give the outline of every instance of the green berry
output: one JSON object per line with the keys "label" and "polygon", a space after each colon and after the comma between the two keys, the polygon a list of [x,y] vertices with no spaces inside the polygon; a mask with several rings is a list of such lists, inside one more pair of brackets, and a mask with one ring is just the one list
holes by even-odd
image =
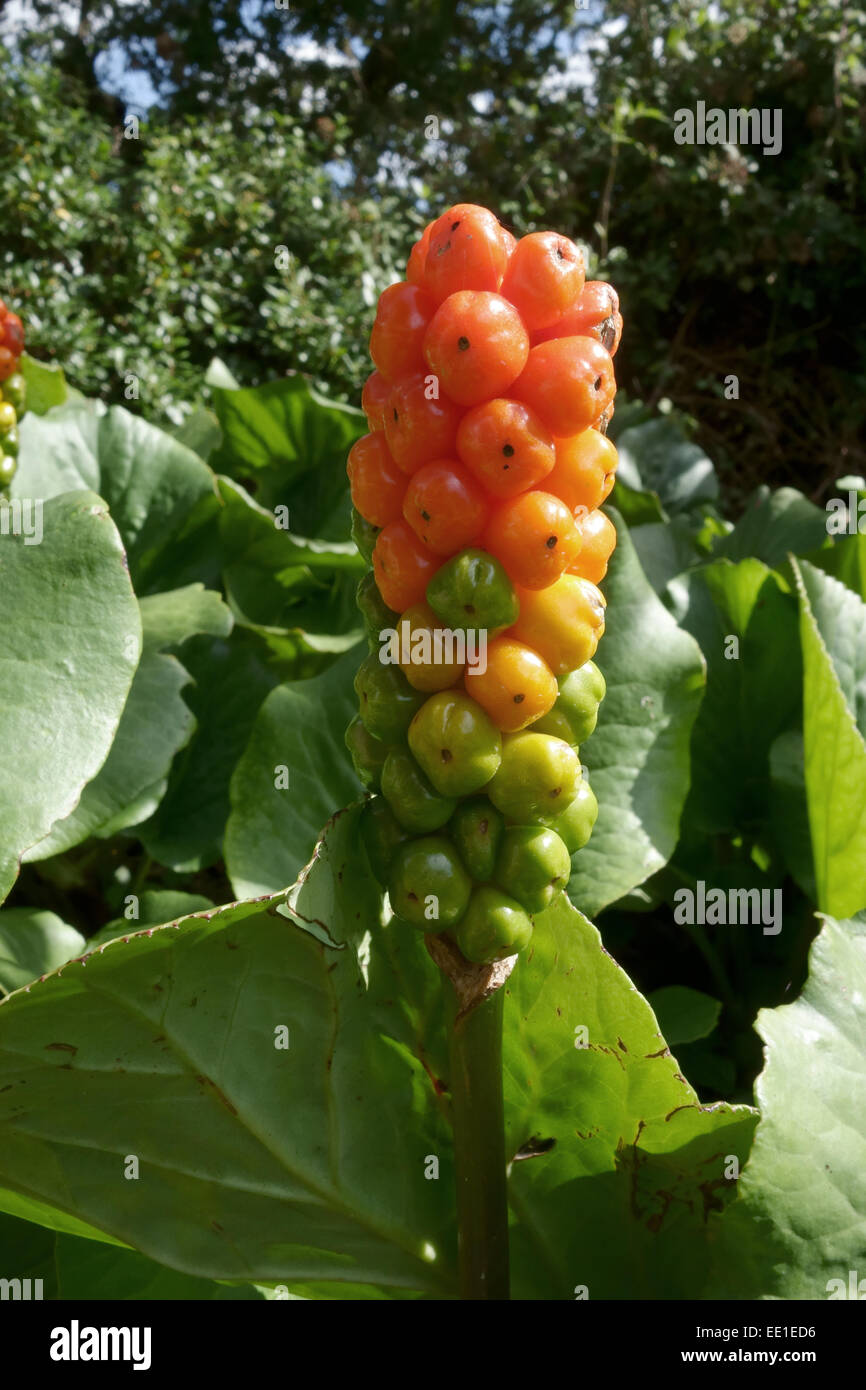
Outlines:
{"label": "green berry", "polygon": [[504,819],[485,795],[460,803],[449,825],[449,832],[465,866],[474,880],[485,883],[492,877],[498,850],[504,829]]}
{"label": "green berry", "polygon": [[359,779],[367,789],[375,791],[379,789],[382,768],[389,751],[389,745],[372,735],[357,714],[346,728],[345,741],[351,755],[354,768]]}
{"label": "green berry", "polygon": [[464,914],[472,891],[472,883],[452,843],[442,835],[430,835],[411,840],[400,846],[394,855],[388,880],[388,891],[392,908],[400,917],[425,931],[437,932],[455,925]]}
{"label": "green berry", "polygon": [[352,515],[351,535],[360,553],[367,563],[371,565],[373,551],[381,528],[374,526],[365,520],[357,510],[353,508]]}
{"label": "green berry", "polygon": [[591,660],[558,680],[559,693],[553,708],[531,726],[534,731],[551,735],[562,739],[574,746],[578,746],[590,736],[596,725],[599,706],[606,692],[605,680],[599,668]]}
{"label": "green berry", "polygon": [[459,797],[478,791],[489,782],[499,766],[502,742],[500,732],[479,704],[461,691],[447,690],[430,695],[414,717],[408,731],[409,745],[416,759],[436,789],[443,795]]}
{"label": "green berry", "polygon": [[571,873],[571,860],[568,850],[559,835],[550,828],[538,826],[514,826],[505,830],[497,858],[494,875],[494,884],[519,903],[530,914],[543,911],[567,884]]}
{"label": "green berry", "polygon": [[375,796],[365,803],[360,815],[360,832],[374,876],[382,887],[386,887],[392,859],[398,847],[408,839],[408,834],[398,822],[383,796]]}
{"label": "green berry", "polygon": [[455,630],[466,629],[485,630],[491,638],[514,623],[519,615],[519,604],[509,577],[501,563],[485,551],[478,549],[466,549],[443,564],[430,581],[426,589],[427,602],[447,627]]}
{"label": "green berry", "polygon": [[399,823],[407,830],[417,834],[429,833],[442,827],[450,818],[456,808],[456,800],[439,794],[409,752],[401,748],[395,748],[388,754],[382,771],[381,782],[382,792]]}
{"label": "green berry", "polygon": [[559,815],[545,823],[559,835],[571,855],[577,852],[589,841],[598,813],[598,804],[596,798],[589,785],[584,778],[571,802]]}
{"label": "green berry", "polygon": [[547,735],[526,730],[504,736],[500,765],[487,790],[491,800],[507,819],[518,824],[547,823],[575,797],[581,779],[581,767],[576,751],[563,740]]}
{"label": "green berry", "polygon": [[531,938],[533,929],[531,920],[519,903],[496,888],[486,885],[479,885],[474,889],[467,908],[455,932],[458,945],[466,959],[478,963],[489,963],[517,953],[527,946]]}
{"label": "green berry", "polygon": [[360,718],[370,733],[387,743],[396,743],[404,738],[413,717],[424,703],[425,695],[413,689],[398,665],[382,664],[377,653],[371,653],[362,663],[355,677],[354,688],[359,698]]}

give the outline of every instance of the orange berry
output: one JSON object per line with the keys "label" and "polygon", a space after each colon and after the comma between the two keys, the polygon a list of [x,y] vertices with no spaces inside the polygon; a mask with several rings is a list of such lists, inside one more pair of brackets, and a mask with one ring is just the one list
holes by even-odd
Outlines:
{"label": "orange berry", "polygon": [[396,612],[402,612],[423,600],[428,582],[441,564],[441,560],[424,546],[404,519],[391,522],[381,530],[376,541],[372,559],[374,575],[379,592],[387,605]]}
{"label": "orange berry", "polygon": [[504,567],[513,583],[529,589],[542,589],[553,584],[578,556],[580,545],[580,538],[571,513],[562,501],[546,492],[533,489],[505,502],[494,512],[483,538],[483,545]]}
{"label": "orange berry", "polygon": [[609,560],[617,541],[616,527],[602,511],[595,509],[574,518],[581,538],[581,549],[579,555],[569,568],[570,572],[578,575],[598,585],[606,575]]}
{"label": "orange berry", "polygon": [[467,667],[464,683],[466,691],[486,712],[503,732],[516,732],[549,712],[558,696],[558,685],[550,667],[534,650],[509,636],[502,636],[488,642],[486,652],[486,668],[483,672],[476,666]]}
{"label": "orange berry", "polygon": [[424,341],[424,353],[431,371],[437,375],[446,394],[460,405],[473,406],[492,396],[501,395],[521,373],[526,365],[529,352],[529,336],[518,312],[508,301],[495,293],[471,290],[454,293],[439,306],[427,330]]}
{"label": "orange berry", "polygon": [[445,396],[438,395],[438,383],[418,374],[397,384],[391,391],[385,415],[385,432],[389,448],[399,467],[405,472],[411,474],[426,463],[439,458],[453,456],[461,411]]}
{"label": "orange berry", "polygon": [[367,417],[367,421],[372,431],[383,429],[388,398],[392,389],[391,384],[377,371],[373,371],[366,380],[362,393],[362,409]]}
{"label": "orange berry", "polygon": [[0,346],[0,382],[4,381],[14,374],[17,369],[18,363],[18,359],[6,346]]}
{"label": "orange berry", "polygon": [[510,394],[533,408],[556,437],[576,434],[592,425],[612,402],[616,387],[610,355],[595,339],[588,337],[567,337],[554,339],[532,348],[522,374],[513,385]]}
{"label": "orange berry", "polygon": [[573,574],[564,574],[557,582],[542,590],[518,589],[520,612],[518,620],[506,634],[531,647],[546,661],[555,675],[560,676],[578,668],[593,657],[605,626],[605,601],[600,591],[589,581]]}
{"label": "orange berry", "polygon": [[485,528],[490,512],[490,504],[483,491],[467,469],[455,460],[438,460],[424,465],[412,477],[403,501],[403,515],[423,543],[436,554],[446,557],[475,544]]}
{"label": "orange berry", "polygon": [[406,265],[406,279],[409,283],[419,285],[423,284],[426,258],[433,222],[429,222],[425,228],[421,236],[413,245]]}
{"label": "orange berry", "polygon": [[460,204],[454,206],[436,220],[431,228],[424,273],[423,284],[439,304],[454,292],[467,290],[498,291],[508,260],[509,248],[499,221],[488,209],[470,204]]}
{"label": "orange berry", "polygon": [[391,382],[424,369],[423,343],[427,327],[435,311],[435,304],[423,288],[403,281],[387,288],[380,297],[370,340],[370,356],[381,375]]}
{"label": "orange berry", "polygon": [[528,234],[519,241],[510,259],[500,292],[515,305],[530,332],[555,324],[576,302],[584,285],[585,267],[583,253],[571,240],[556,233],[547,231]]}
{"label": "orange berry", "polygon": [[467,412],[460,423],[457,435],[457,452],[460,458],[490,493],[497,498],[509,498],[533,486],[550,474],[555,462],[554,440],[535,413],[522,402],[499,398],[486,402]]}
{"label": "orange berry", "polygon": [[573,513],[580,506],[587,511],[594,511],[609,495],[614,485],[618,453],[613,443],[595,430],[591,429],[569,437],[557,439],[555,446],[556,461],[553,469],[545,478],[545,488],[564,502]]}
{"label": "orange berry", "polygon": [[[615,320],[619,319],[619,330],[621,334],[622,319],[619,313],[619,297],[610,284],[599,281],[587,281],[573,306],[558,320],[551,325],[536,331],[533,335],[534,344],[557,338],[576,336],[593,336],[613,355],[615,348],[611,345],[615,334]],[[620,339],[616,336],[617,346]]]}
{"label": "orange berry", "polygon": [[411,660],[400,665],[413,689],[428,692],[441,691],[452,687],[461,679],[464,669],[463,663],[454,659],[456,654],[453,647],[454,634],[450,634],[426,603],[421,602],[414,605],[404,613],[397,628],[402,650],[404,638]]}
{"label": "orange berry", "polygon": [[375,526],[382,527],[402,516],[403,501],[407,483],[406,477],[397,467],[388,449],[384,433],[380,430],[362,437],[352,447],[348,455],[347,468],[353,505],[365,520]]}
{"label": "orange berry", "polygon": [[7,347],[15,357],[19,357],[23,351],[25,339],[24,327],[21,319],[18,315],[7,310],[5,317],[0,325],[0,343]]}

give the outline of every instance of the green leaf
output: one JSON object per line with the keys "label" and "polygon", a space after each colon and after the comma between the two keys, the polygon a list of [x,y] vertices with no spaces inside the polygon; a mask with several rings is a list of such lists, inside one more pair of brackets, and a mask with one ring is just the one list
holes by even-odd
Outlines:
{"label": "green leaf", "polygon": [[[315,392],[302,378],[296,376],[256,387],[230,390],[214,385],[212,391],[214,406],[225,440],[215,459],[215,466],[236,475],[238,467],[247,472],[268,472],[275,475],[281,487],[301,474],[316,469],[343,470],[349,446],[368,428],[361,410],[331,401]],[[280,498],[269,494],[263,501],[268,505]]]}
{"label": "green leaf", "polygon": [[580,749],[601,809],[591,840],[574,858],[569,895],[586,912],[596,913],[641,883],[665,863],[675,847],[681,813],[689,782],[689,739],[704,684],[704,664],[697,643],[677,625],[652,590],[640,568],[628,530],[614,512],[619,539],[604,586],[608,600],[607,627],[595,658],[607,681],[607,693],[600,709],[597,730]]}
{"label": "green leaf", "polygon": [[139,612],[129,580],[121,541],[101,499],[86,491],[47,500],[42,515],[43,538],[39,544],[28,545],[28,536],[0,534],[0,884],[0,902],[16,879],[20,857],[76,806],[82,790],[103,765],[117,730],[139,657],[141,637]]}
{"label": "green leaf", "polygon": [[[263,1299],[264,1293],[251,1285],[232,1286],[181,1274],[132,1251],[56,1232],[0,1213],[0,1248],[4,1253],[5,1266],[16,1271],[16,1278],[42,1279],[42,1298],[49,1300],[138,1301],[173,1300],[226,1300]],[[35,1285],[30,1286],[35,1297]]]}
{"label": "green leaf", "polygon": [[73,489],[89,488],[103,496],[125,544],[136,591],[176,586],[176,571],[183,568],[185,537],[194,503],[209,497],[215,502],[213,473],[201,459],[174,438],[116,405],[108,410],[90,403],[68,405],[44,418],[27,415],[22,422],[20,466],[10,488],[12,497],[34,496],[48,498]]}
{"label": "green leaf", "polygon": [[182,588],[141,599],[141,610],[144,651],[155,651],[177,646],[196,634],[207,634],[222,638],[228,637],[233,627],[233,619],[230,611],[216,591],[206,590],[202,584],[193,584]]}
{"label": "green leaf", "polygon": [[33,908],[7,908],[0,911],[0,993],[8,993],[53,970],[85,949],[85,940],[77,931],[51,912]]}
{"label": "green leaf", "polygon": [[183,646],[183,662],[194,683],[185,690],[185,699],[195,718],[197,726],[190,741],[176,757],[169,776],[168,788],[151,820],[136,829],[148,853],[159,862],[179,872],[194,872],[215,862],[222,854],[223,838],[230,808],[228,785],[247,742],[260,704],[278,680],[262,663],[251,644],[239,641],[236,632],[228,642],[197,636]]}
{"label": "green leaf", "polygon": [[[453,1290],[453,1179],[448,1160],[448,1136],[434,1080],[442,1016],[433,1011],[432,1051],[426,1047],[431,988],[439,982],[418,933],[379,927],[379,899],[359,844],[356,811],[340,815],[293,902],[299,920],[319,918],[327,907],[329,943],[276,912],[281,896],[233,905],[117,941],[0,1004],[0,1209],[56,1228],[74,1221],[178,1270],[208,1278],[393,1287],[441,1294]],[[426,1181],[423,1172],[429,1154],[441,1155],[440,1181]],[[129,1154],[139,1157],[139,1179],[123,1178]],[[280,1028],[288,1028],[288,1048],[278,1047]]]}
{"label": "green leaf", "polygon": [[811,948],[808,978],[800,998],[791,1004],[759,1012],[756,1027],[765,1045],[765,1067],[755,1087],[761,1115],[752,1152],[740,1181],[738,1198],[711,1235],[717,1246],[717,1271],[712,1294],[729,1298],[822,1299],[850,1297],[850,1272],[862,1280],[866,1240],[866,1052],[864,1046],[862,1001],[866,994],[866,919],[862,916],[844,922],[827,918]]}
{"label": "green leaf", "polygon": [[654,419],[624,430],[616,439],[618,458],[617,476],[631,489],[656,494],[664,511],[672,515],[685,511],[702,502],[711,501],[718,497],[719,487],[713,464],[700,448],[687,439],[675,422],[663,419]]}
{"label": "green leaf", "polygon": [[656,593],[663,594],[669,582],[698,561],[700,557],[693,542],[690,523],[685,517],[679,516],[669,522],[632,526],[630,533],[641,567]]}
{"label": "green leaf", "polygon": [[[293,882],[312,853],[322,824],[339,808],[358,796],[360,787],[344,744],[344,732],[357,707],[352,683],[363,653],[354,648],[321,675],[309,680],[286,683],[273,690],[262,704],[247,746],[233,776],[231,786],[231,812],[226,829],[225,858],[230,879],[239,898],[278,890]],[[278,785],[284,778],[279,769],[287,770],[288,787]]]}
{"label": "green leaf", "polygon": [[807,797],[805,783],[803,734],[800,730],[790,730],[777,737],[770,749],[770,811],[773,836],[787,870],[812,903],[816,903],[818,896],[815,879]]}
{"label": "green leaf", "polygon": [[49,835],[24,856],[26,861],[41,860],[64,851],[94,835],[105,837],[140,824],[153,815],[165,793],[173,758],[189,741],[196,723],[184,694],[192,676],[174,656],[163,654],[161,648],[182,643],[192,634],[203,632],[229,633],[233,618],[218,594],[195,585],[146,598],[140,603],[144,649],[109,757],[93,781],[85,789],[73,814],[55,825]]}
{"label": "green leaf", "polygon": [[[760,822],[768,816],[769,752],[772,741],[799,717],[801,664],[796,603],[778,577],[758,560],[747,559],[735,565],[727,561],[716,562],[675,581],[676,612],[679,623],[699,641],[708,667],[707,691],[694,728],[692,740],[692,780],[683,823],[699,835],[739,831],[744,823]],[[786,671],[786,681],[779,681],[779,669]]]}
{"label": "green leaf", "polygon": [[831,548],[823,550],[808,558],[817,567],[838,579],[862,599],[866,603],[866,533],[860,533],[835,540]]}
{"label": "green leaf", "polygon": [[181,694],[191,678],[176,658],[156,652],[145,652],[137,669],[109,756],[93,780],[85,788],[73,813],[53,825],[51,832],[23,855],[24,862],[38,861],[59,854],[95,835],[104,837],[140,823],[152,815],[164,792],[169,769],[176,752],[189,740],[195,721]]}
{"label": "green leaf", "polygon": [[201,895],[173,890],[146,890],[139,895],[129,895],[125,900],[128,909],[136,915],[129,917],[125,915],[114,919],[87,940],[87,949],[92,950],[97,946],[138,931],[148,926],[158,926],[177,921],[183,917],[207,911],[215,906],[211,899]]}
{"label": "green leaf", "polygon": [[69,393],[63,372],[59,365],[40,362],[25,352],[21,356],[19,369],[27,382],[26,406],[28,411],[38,416],[43,415],[53,407],[61,405],[67,400]]}
{"label": "green leaf", "polygon": [[175,438],[186,447],[192,450],[206,462],[222,441],[222,434],[217,417],[209,410],[199,407],[183,423],[173,431]]}
{"label": "green leaf", "polygon": [[646,999],[655,1014],[663,1035],[669,1045],[685,1044],[708,1036],[716,1026],[721,1009],[721,1003],[707,994],[689,987],[674,985],[655,990]]}
{"label": "green leaf", "polygon": [[735,562],[750,557],[763,561],[768,567],[779,567],[789,554],[802,555],[828,542],[827,513],[810,502],[796,489],[780,488],[773,491],[762,485],[750,499],[747,510],[731,532],[717,543],[714,554]]}
{"label": "green leaf", "polygon": [[866,877],[856,867],[866,863],[866,606],[843,585],[805,562],[792,561],[800,600],[800,630],[803,653],[804,755],[805,778],[819,908],[839,916],[851,915],[866,906]]}
{"label": "green leaf", "polygon": [[634,528],[665,521],[666,517],[657,493],[640,491],[628,486],[617,470],[615,485],[610,500],[629,527]]}
{"label": "green leaf", "polygon": [[587,1286],[589,1299],[695,1298],[708,1275],[711,1255],[705,1215],[732,1198],[736,1184],[725,1174],[728,1154],[745,1160],[757,1116],[747,1106],[702,1106],[678,1069],[649,1006],[604,949],[598,931],[562,897],[537,920],[532,951],[520,960],[506,987],[504,1066],[509,1154],[538,1153],[514,1162],[511,1171],[513,1297],[573,1300],[577,1286]]}

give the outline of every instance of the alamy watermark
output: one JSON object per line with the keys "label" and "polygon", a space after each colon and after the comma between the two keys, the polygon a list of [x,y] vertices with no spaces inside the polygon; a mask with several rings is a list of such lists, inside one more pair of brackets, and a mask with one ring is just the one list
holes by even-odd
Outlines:
{"label": "alamy watermark", "polygon": [[22,499],[12,499],[0,498],[0,535],[23,537],[25,546],[40,544],[43,538],[43,500],[26,498]]}
{"label": "alamy watermark", "polygon": [[674,138],[677,144],[699,145],[760,146],[764,156],[774,156],[780,153],[782,146],[782,110],[778,108],[763,108],[735,109],[707,108],[706,102],[698,101],[694,110],[680,107],[674,114]]}
{"label": "alamy watermark", "polygon": [[763,935],[775,935],[780,932],[782,923],[782,889],[708,888],[704,880],[698,880],[695,889],[681,888],[674,892],[674,920],[681,925],[763,925]]}
{"label": "alamy watermark", "polygon": [[482,675],[487,669],[487,629],[414,628],[405,618],[397,628],[384,628],[379,632],[381,664],[407,666],[464,665]]}

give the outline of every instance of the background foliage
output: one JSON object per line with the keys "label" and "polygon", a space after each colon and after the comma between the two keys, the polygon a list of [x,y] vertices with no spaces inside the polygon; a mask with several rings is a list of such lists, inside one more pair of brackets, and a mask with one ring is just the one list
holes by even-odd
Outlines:
{"label": "background foliage", "polygon": [[[597,254],[597,272],[617,282],[630,326],[618,364],[621,387],[652,403],[667,396],[691,418],[737,502],[759,482],[793,482],[817,499],[840,471],[863,472],[864,349],[855,307],[863,298],[865,19],[861,8],[834,0],[638,0],[579,8],[567,0],[525,0],[491,8],[457,0],[321,5],[302,0],[281,11],[265,0],[219,0],[207,5],[158,0],[145,13],[113,0],[91,0],[78,9],[32,0],[0,27],[15,56],[4,60],[7,88],[0,156],[6,175],[0,187],[0,271],[7,296],[23,303],[38,354],[63,361],[79,388],[121,402],[135,372],[147,416],[177,421],[199,389],[203,369],[217,352],[244,385],[295,370],[354,402],[365,374],[365,336],[374,297],[399,271],[409,238],[430,212],[471,192],[520,230],[552,225],[587,239]],[[674,144],[673,113],[702,99],[708,106],[780,108],[783,118],[783,151],[769,158],[748,147]],[[140,139],[124,139],[124,117],[141,116]],[[740,377],[739,402],[723,398],[728,374]],[[279,246],[290,252],[286,266],[274,266]]]}

